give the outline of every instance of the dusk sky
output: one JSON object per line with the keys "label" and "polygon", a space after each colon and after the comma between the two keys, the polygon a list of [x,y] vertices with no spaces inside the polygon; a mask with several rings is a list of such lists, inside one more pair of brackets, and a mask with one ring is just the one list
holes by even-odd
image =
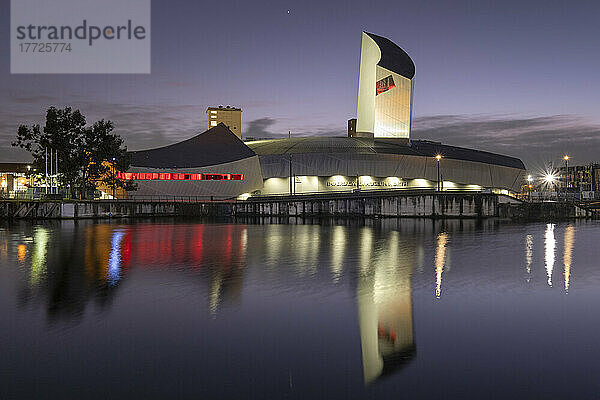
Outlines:
{"label": "dusk sky", "polygon": [[294,136],[319,135],[345,136],[347,119],[355,117],[362,30],[389,38],[405,50],[416,63],[413,136],[521,157],[529,168],[539,168],[546,161],[560,162],[563,153],[569,153],[575,165],[600,160],[596,153],[600,144],[600,116],[598,112],[600,80],[600,4],[593,2],[535,1],[406,1],[230,1],[206,2],[175,0],[152,2],[152,73],[148,75],[11,75],[9,53],[9,0],[1,0],[0,50],[7,56],[0,59],[0,161],[28,161],[27,154],[10,147],[19,123],[41,122],[49,105],[78,107],[91,122],[101,118],[111,119],[131,150],[146,149],[186,139],[206,129],[206,106],[231,105],[243,108],[243,136],[268,137],[287,136],[288,129]]}

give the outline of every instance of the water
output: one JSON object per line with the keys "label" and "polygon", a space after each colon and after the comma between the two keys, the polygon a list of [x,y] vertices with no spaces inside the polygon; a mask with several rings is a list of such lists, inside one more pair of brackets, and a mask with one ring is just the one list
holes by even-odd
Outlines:
{"label": "water", "polygon": [[132,223],[80,222],[7,224],[0,227],[0,398],[186,398],[261,399],[311,398],[318,399],[413,398],[597,398],[600,390],[599,378],[600,281],[598,236],[599,222],[515,225],[492,222],[415,220],[327,221],[309,224],[253,224],[207,223],[164,220]]}

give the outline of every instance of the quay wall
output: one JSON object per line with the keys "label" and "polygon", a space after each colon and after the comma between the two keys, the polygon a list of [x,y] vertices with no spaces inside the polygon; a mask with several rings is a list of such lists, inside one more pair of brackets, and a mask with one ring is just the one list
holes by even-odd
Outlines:
{"label": "quay wall", "polygon": [[0,206],[0,218],[29,219],[74,219],[97,218],[142,217],[187,216],[200,216],[227,215],[231,213],[231,207],[224,203],[212,202],[169,202],[163,201],[143,202],[121,201],[71,201],[67,202],[53,201],[1,201]]}
{"label": "quay wall", "polygon": [[454,193],[435,194],[431,193],[413,194],[368,195],[322,196],[299,196],[280,198],[259,198],[233,204],[233,214],[241,216],[341,216],[378,217],[423,217],[446,218],[484,218],[498,216],[498,204],[504,200],[499,195],[474,193],[470,194]]}
{"label": "quay wall", "polygon": [[62,219],[185,216],[236,217],[258,216],[263,217],[410,217],[433,218],[486,218],[497,217],[518,220],[527,220],[532,221],[577,218],[587,218],[597,216],[590,211],[568,203],[526,203],[508,196],[483,193],[404,193],[381,194],[309,195],[287,197],[257,197],[242,201],[206,201],[186,202],[164,201],[14,201],[0,201],[0,219]]}

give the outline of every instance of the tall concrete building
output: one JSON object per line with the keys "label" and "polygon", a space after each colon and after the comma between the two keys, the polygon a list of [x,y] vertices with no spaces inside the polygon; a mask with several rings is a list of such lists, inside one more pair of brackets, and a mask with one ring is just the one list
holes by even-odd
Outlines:
{"label": "tall concrete building", "polygon": [[206,111],[207,115],[207,130],[215,127],[220,123],[222,123],[228,127],[238,138],[241,138],[241,117],[242,109],[229,106],[220,106],[218,107],[208,107]]}
{"label": "tall concrete building", "polygon": [[356,137],[395,138],[409,140],[411,124],[412,80],[415,74],[415,66],[408,54],[387,38],[369,33],[363,32],[362,39],[358,96]]}

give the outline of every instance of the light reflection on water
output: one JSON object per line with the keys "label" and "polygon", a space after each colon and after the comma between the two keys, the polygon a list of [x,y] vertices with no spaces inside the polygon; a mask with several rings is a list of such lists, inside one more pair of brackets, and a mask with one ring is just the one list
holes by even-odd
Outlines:
{"label": "light reflection on water", "polygon": [[436,298],[441,298],[441,293],[442,275],[444,267],[446,263],[446,253],[447,249],[446,247],[448,239],[447,233],[443,232],[438,234],[437,243],[437,248],[435,258],[435,270],[436,274],[435,289],[435,294]]}
{"label": "light reflection on water", "polygon": [[38,226],[34,231],[33,251],[31,263],[30,276],[30,285],[33,286],[38,285],[46,273],[46,255],[49,236],[47,229]]}
{"label": "light reflection on water", "polygon": [[121,241],[124,237],[124,233],[119,230],[115,230],[112,235],[111,246],[111,250],[108,262],[107,271],[107,281],[110,286],[114,285],[120,279],[121,271]]}
{"label": "light reflection on water", "polygon": [[533,259],[533,235],[529,234],[526,235],[525,246],[526,278],[527,282],[530,282],[531,276],[531,267]]}
{"label": "light reflection on water", "polygon": [[[150,357],[166,360],[152,368],[176,373],[179,361],[202,373],[178,378],[182,397],[193,397],[201,385],[204,396],[225,398],[244,388],[257,397],[303,397],[327,394],[326,398],[380,398],[402,390],[428,396],[445,394],[419,378],[436,373],[442,352],[459,357],[472,351],[456,338],[454,343],[445,343],[452,331],[468,336],[479,328],[469,325],[450,325],[487,307],[500,313],[518,297],[522,315],[515,312],[514,320],[487,320],[489,312],[473,322],[487,328],[488,337],[477,336],[488,347],[497,340],[518,343],[523,329],[536,330],[525,322],[528,312],[556,313],[556,307],[573,307],[561,297],[548,301],[548,296],[585,294],[600,281],[592,261],[598,250],[587,245],[600,230],[597,223],[502,225],[494,221],[433,221],[416,220],[336,221],[289,224],[254,224],[157,222],[126,224],[82,222],[6,225],[0,232],[0,271],[3,321],[21,321],[4,327],[0,348],[15,367],[0,374],[8,394],[39,395],[38,387],[26,385],[25,373],[36,368],[24,347],[25,328],[44,335],[47,342],[36,350],[49,354],[61,373],[70,374],[72,359],[99,365],[103,379],[113,380],[128,369],[102,370],[101,365],[146,365],[147,359],[119,337],[153,336],[152,345],[143,347]],[[94,357],[83,351],[63,355],[54,349],[68,337],[82,346],[96,348]],[[80,386],[78,394],[87,397],[111,395],[91,382]],[[557,257],[562,257],[564,268],[558,294],[553,285],[553,272]],[[117,352],[106,352],[99,332],[107,329],[114,337]],[[171,386],[173,382],[143,379],[144,383],[158,392]],[[565,335],[556,330],[553,346],[558,353]],[[484,370],[485,362],[475,359],[469,370]],[[61,384],[48,390],[56,394],[70,393]],[[457,366],[446,373],[459,381],[461,370]],[[68,332],[53,329],[65,322],[74,323]],[[509,387],[516,378],[507,375],[498,382]],[[120,396],[130,390],[126,381],[117,388]],[[530,342],[520,352],[538,351]],[[498,369],[502,367],[503,355],[497,354]],[[46,319],[35,311],[45,308]],[[277,383],[283,367],[284,383]],[[571,272],[577,267],[577,282]]]}
{"label": "light reflection on water", "polygon": [[544,241],[545,249],[545,262],[547,277],[547,284],[552,287],[552,276],[554,267],[555,257],[555,247],[556,241],[554,235],[554,224],[549,223],[546,227],[545,236],[545,243]]}
{"label": "light reflection on water", "polygon": [[565,228],[564,237],[564,254],[563,258],[564,268],[564,289],[566,293],[568,293],[570,281],[571,271],[572,255],[575,238],[575,229],[573,225],[570,225]]}

